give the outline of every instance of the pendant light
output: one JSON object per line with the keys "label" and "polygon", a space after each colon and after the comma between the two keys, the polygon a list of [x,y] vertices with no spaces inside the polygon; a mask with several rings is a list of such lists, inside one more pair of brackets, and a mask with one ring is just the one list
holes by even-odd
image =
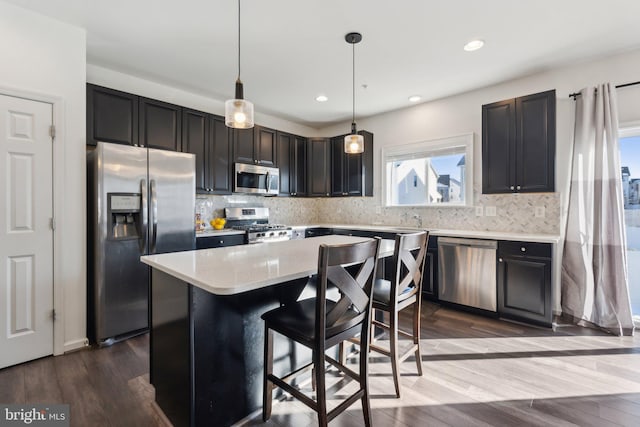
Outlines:
{"label": "pendant light", "polygon": [[352,114],[351,134],[344,137],[344,149],[345,153],[356,154],[364,152],[364,137],[358,134],[355,121],[355,44],[360,42],[362,39],[362,34],[355,32],[346,34],[345,38],[346,42],[352,45],[352,54],[353,64],[352,71],[353,69],[352,80],[352,108],[353,116]]}
{"label": "pendant light", "polygon": [[240,28],[240,0],[238,0],[238,76],[235,85],[235,99],[230,99],[225,102],[225,123],[228,127],[240,129],[254,128],[254,111],[253,104],[249,101],[245,100],[243,94],[243,84],[240,78],[240,55],[241,51],[240,36],[241,32]]}

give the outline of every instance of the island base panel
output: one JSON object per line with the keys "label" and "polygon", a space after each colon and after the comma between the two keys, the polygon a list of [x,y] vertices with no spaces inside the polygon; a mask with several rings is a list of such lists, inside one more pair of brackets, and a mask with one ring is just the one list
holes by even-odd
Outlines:
{"label": "island base panel", "polygon": [[[286,302],[297,299],[306,285],[306,278],[236,295],[226,296],[215,295],[154,269],[152,279],[152,333],[151,356],[152,383],[156,389],[156,401],[175,426],[230,425],[262,407],[262,388],[264,324],[260,316],[265,312]],[[311,361],[311,351],[277,334],[274,349],[274,371],[282,374]]]}

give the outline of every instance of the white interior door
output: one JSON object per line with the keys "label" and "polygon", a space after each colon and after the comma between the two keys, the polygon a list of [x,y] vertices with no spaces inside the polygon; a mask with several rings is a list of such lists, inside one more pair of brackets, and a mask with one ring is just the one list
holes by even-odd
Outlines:
{"label": "white interior door", "polygon": [[53,212],[52,183],[52,141],[49,131],[52,121],[52,104],[8,96],[0,95],[0,350],[0,368],[48,355],[53,353],[53,234],[51,223]]}

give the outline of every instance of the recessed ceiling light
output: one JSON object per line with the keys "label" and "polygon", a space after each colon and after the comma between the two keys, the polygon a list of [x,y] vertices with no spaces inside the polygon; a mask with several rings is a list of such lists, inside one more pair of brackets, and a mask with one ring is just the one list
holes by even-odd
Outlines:
{"label": "recessed ceiling light", "polygon": [[328,101],[328,97],[325,95],[319,95],[315,98],[317,102],[324,102]]}
{"label": "recessed ceiling light", "polygon": [[474,51],[479,49],[483,47],[485,41],[478,39],[469,42],[464,46],[464,50],[467,51]]}
{"label": "recessed ceiling light", "polygon": [[421,100],[421,96],[417,95],[413,95],[408,98],[409,101],[414,103],[419,101]]}

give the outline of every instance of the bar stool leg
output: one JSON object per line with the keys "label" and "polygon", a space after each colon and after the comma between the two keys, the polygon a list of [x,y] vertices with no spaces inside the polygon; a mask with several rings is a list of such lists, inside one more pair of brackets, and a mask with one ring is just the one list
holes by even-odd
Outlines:
{"label": "bar stool leg", "polygon": [[413,306],[414,313],[413,332],[414,343],[416,346],[415,355],[418,373],[419,377],[423,375],[422,362],[420,347],[420,321],[421,311],[420,296],[418,296],[418,300]]}
{"label": "bar stool leg", "polygon": [[324,352],[318,351],[314,351],[313,355],[314,373],[316,385],[316,399],[319,427],[327,427],[328,423],[326,400],[325,370]]}
{"label": "bar stool leg", "polygon": [[[366,349],[360,348],[360,368],[359,370],[360,378],[359,377],[360,387],[365,391],[361,399],[363,411],[365,427],[371,427],[371,410],[369,398],[368,375],[368,361],[369,357],[368,344]],[[363,326],[363,332],[360,337],[365,340],[364,333],[371,333],[371,324]],[[365,338],[367,342],[371,339],[371,335]]]}
{"label": "bar stool leg", "polygon": [[390,331],[389,329],[390,337],[390,355],[394,382],[396,395],[399,399],[400,396],[399,371],[398,348],[398,312],[394,309],[389,313],[390,321]]}
{"label": "bar stool leg", "polygon": [[273,373],[273,331],[270,330],[268,326],[265,326],[265,331],[264,356],[265,364],[263,374],[263,421],[265,422],[271,417],[272,401],[273,383],[268,379],[268,375]]}

